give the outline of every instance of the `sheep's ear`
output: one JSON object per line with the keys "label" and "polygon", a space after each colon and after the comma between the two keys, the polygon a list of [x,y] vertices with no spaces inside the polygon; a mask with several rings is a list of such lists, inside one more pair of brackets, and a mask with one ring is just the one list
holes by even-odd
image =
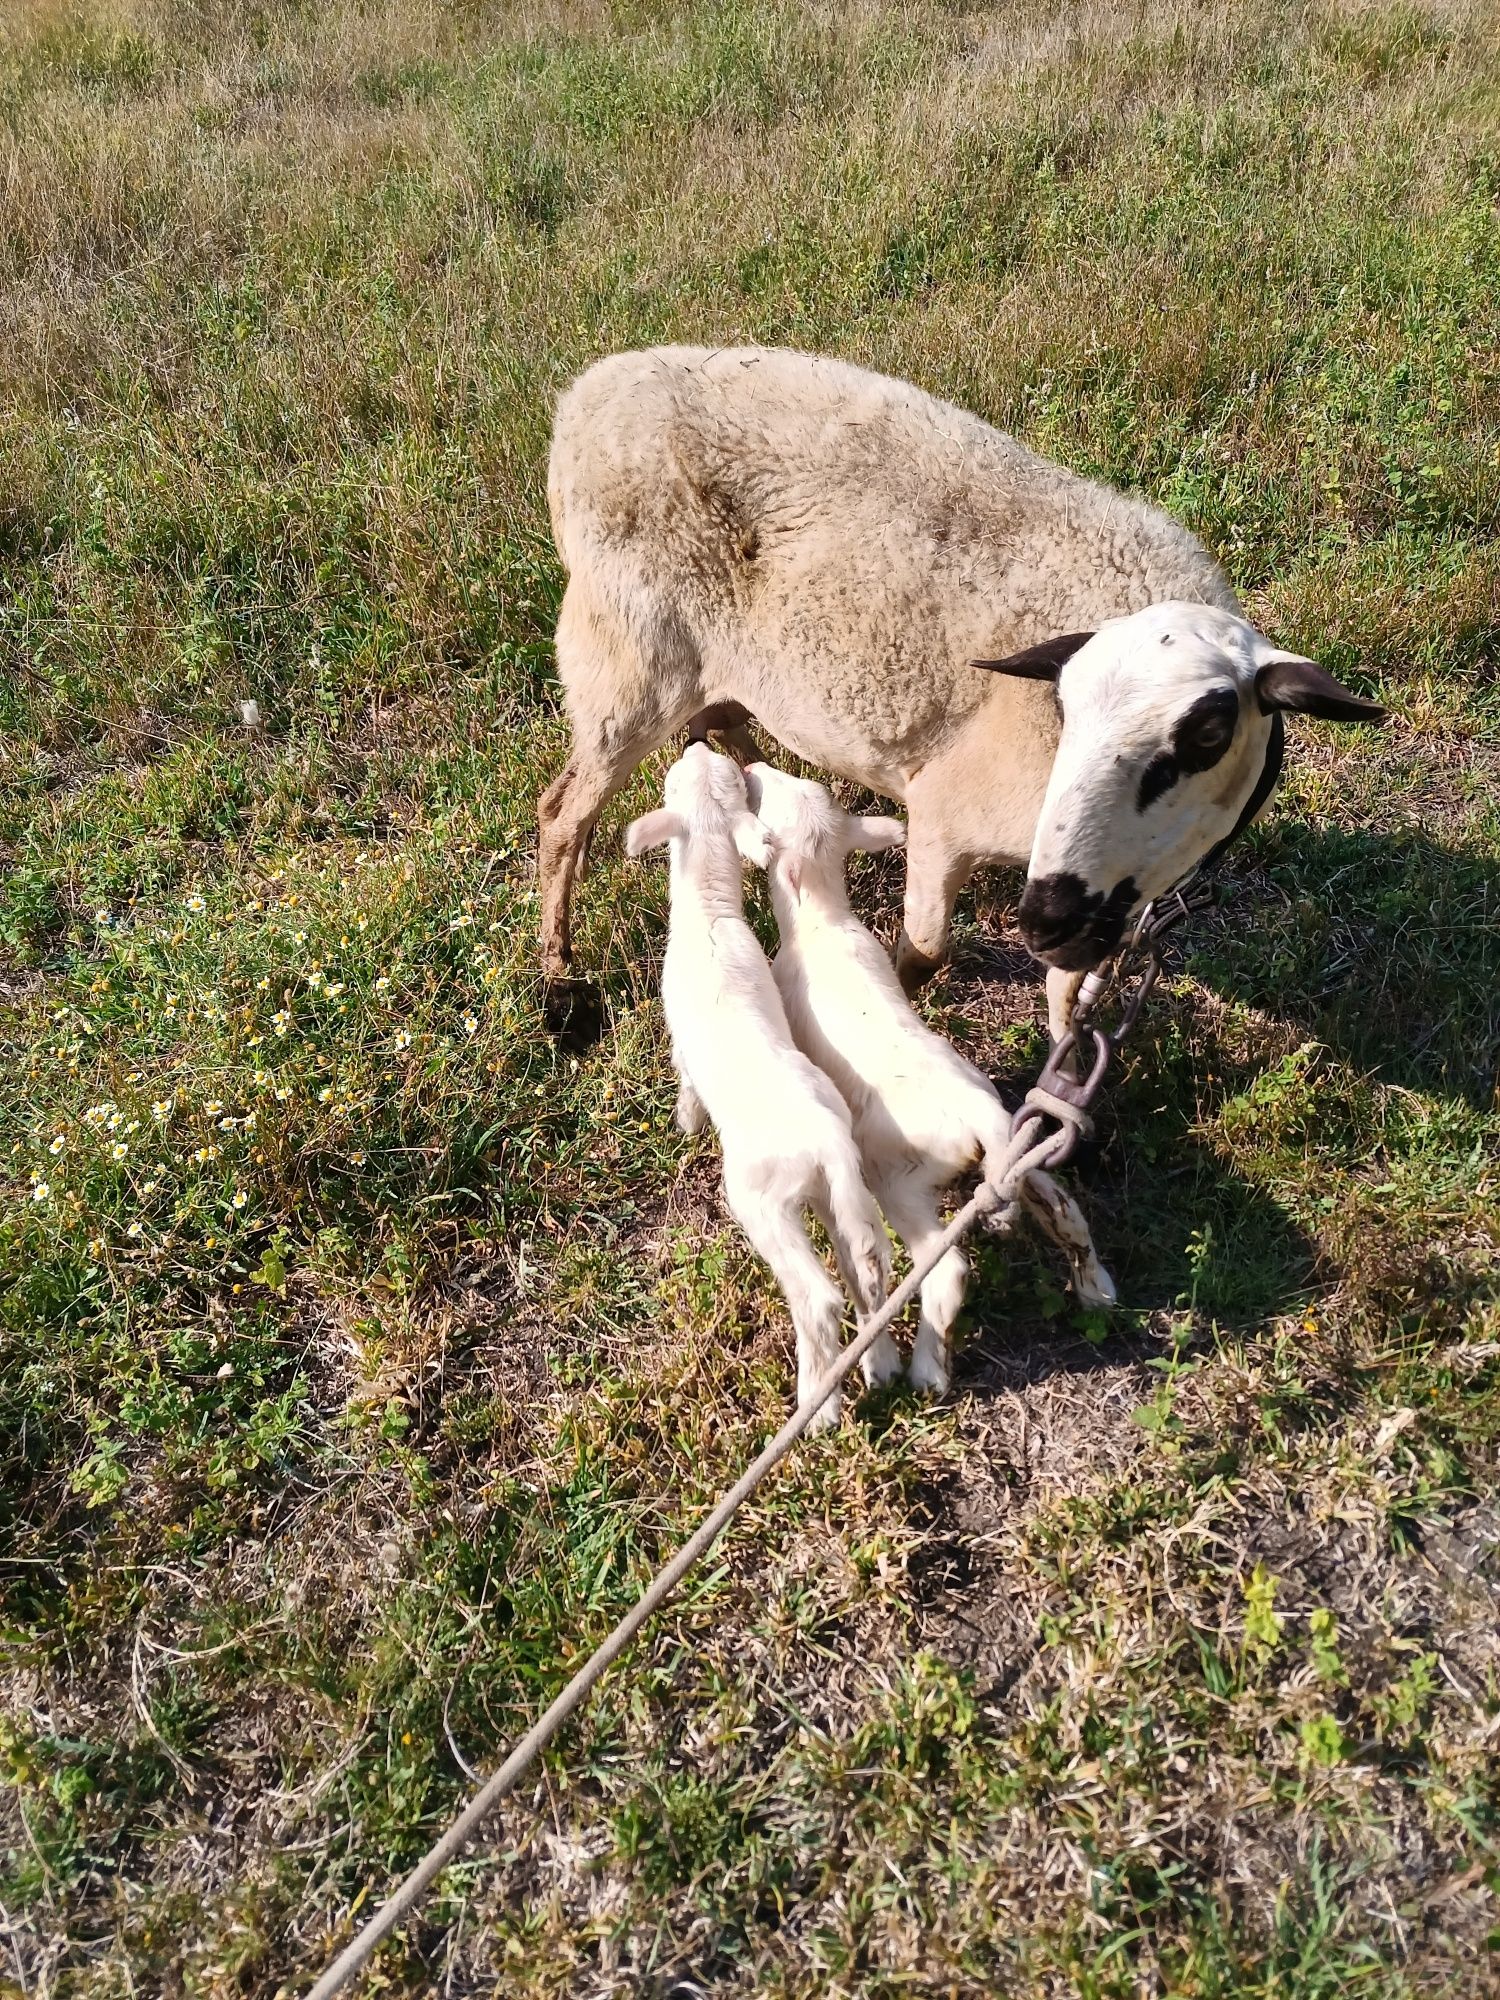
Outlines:
{"label": "sheep's ear", "polygon": [[1355,695],[1312,661],[1291,653],[1274,653],[1261,665],[1256,674],[1256,693],[1262,712],[1295,711],[1336,722],[1383,721],[1387,712],[1381,704]]}
{"label": "sheep's ear", "polygon": [[763,823],[748,811],[735,816],[732,829],[735,845],[744,860],[754,866],[764,869],[769,866],[772,854],[772,839]]}
{"label": "sheep's ear", "polygon": [[662,808],[647,814],[630,823],[625,832],[625,852],[631,858],[636,858],[653,849],[668,844],[672,839],[686,835],[686,823],[677,812]]}
{"label": "sheep's ear", "polygon": [[1025,650],[1003,658],[976,660],[970,663],[976,668],[1018,678],[1055,682],[1064,664],[1095,635],[1091,632],[1077,632],[1057,636]]}
{"label": "sheep's ear", "polygon": [[845,840],[846,850],[876,853],[901,846],[905,843],[906,829],[900,821],[888,816],[851,815],[848,821]]}

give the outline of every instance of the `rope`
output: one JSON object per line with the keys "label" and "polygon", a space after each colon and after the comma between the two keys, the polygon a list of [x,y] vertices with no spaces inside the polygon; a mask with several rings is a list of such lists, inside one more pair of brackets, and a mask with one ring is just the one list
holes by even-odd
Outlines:
{"label": "rope", "polygon": [[979,1222],[1013,1198],[1015,1188],[1033,1170],[1046,1167],[1067,1142],[1066,1128],[1029,1143],[1030,1120],[1014,1134],[994,1180],[985,1182],[951,1220],[930,1255],[898,1285],[881,1308],[864,1323],[832,1367],[673,1558],[659,1572],[635,1604],[425,1856],[367,1922],[310,1991],[306,2000],[331,2000],[367,1963],[378,1946],[422,1900],[434,1880],[459,1854],[648,1621],[672,1596],[680,1583],[769,1473],[787,1456],[821,1406],[851,1372],[875,1340],[893,1323],[940,1261]]}
{"label": "rope", "polygon": [[1086,1139],[1092,1136],[1095,1128],[1093,1119],[1083,1108],[1038,1084],[1029,1089],[1024,1106],[1052,1118],[1065,1128],[1073,1128],[1080,1138]]}

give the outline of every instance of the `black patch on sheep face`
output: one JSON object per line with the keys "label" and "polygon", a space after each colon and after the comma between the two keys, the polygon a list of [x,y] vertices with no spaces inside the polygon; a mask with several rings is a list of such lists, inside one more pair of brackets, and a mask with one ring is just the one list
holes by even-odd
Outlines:
{"label": "black patch on sheep face", "polygon": [[1120,943],[1126,919],[1140,895],[1134,877],[1126,877],[1109,892],[1091,891],[1080,877],[1068,871],[1029,880],[1018,907],[1018,921],[1023,939],[1034,955],[1053,967],[1071,971],[1086,970],[1110,956]]}
{"label": "black patch on sheep face", "polygon": [[1174,723],[1171,748],[1155,755],[1143,771],[1137,793],[1136,810],[1143,814],[1155,801],[1174,786],[1182,775],[1207,771],[1220,761],[1232,745],[1239,714],[1239,697],[1233,689],[1216,689],[1198,698]]}
{"label": "black patch on sheep face", "polygon": [[1210,769],[1220,761],[1232,744],[1240,707],[1238,692],[1230,688],[1220,688],[1201,696],[1178,719],[1173,729],[1172,754],[1180,773],[1197,773]]}
{"label": "black patch on sheep face", "polygon": [[1170,752],[1162,752],[1154,757],[1143,772],[1138,789],[1136,807],[1138,813],[1144,813],[1155,800],[1177,783],[1179,775],[1179,766]]}

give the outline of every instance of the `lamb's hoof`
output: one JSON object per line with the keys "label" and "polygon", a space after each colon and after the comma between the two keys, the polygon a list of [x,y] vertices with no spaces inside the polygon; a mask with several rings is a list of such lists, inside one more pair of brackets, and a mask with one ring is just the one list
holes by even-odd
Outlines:
{"label": "lamb's hoof", "polygon": [[708,1122],[707,1111],[695,1091],[684,1085],[679,1091],[675,1106],[674,1117],[678,1129],[685,1137],[697,1137],[705,1128]]}
{"label": "lamb's hoof", "polygon": [[603,1030],[603,1006],[601,989],[592,981],[572,977],[554,977],[547,980],[543,997],[543,1017],[546,1030],[569,1052],[590,1048],[600,1040]]}
{"label": "lamb's hoof", "polygon": [[912,1386],[920,1392],[941,1396],[947,1392],[950,1380],[949,1370],[941,1355],[914,1351],[909,1367],[909,1378]]}
{"label": "lamb's hoof", "polygon": [[842,1410],[842,1393],[835,1393],[824,1402],[807,1424],[805,1434],[814,1435],[831,1430],[837,1427],[840,1421]]}
{"label": "lamb's hoof", "polygon": [[1089,1266],[1075,1269],[1073,1275],[1075,1293],[1080,1304],[1090,1310],[1110,1310],[1118,1301],[1117,1285],[1109,1271],[1094,1259]]}
{"label": "lamb's hoof", "polygon": [[942,960],[928,955],[917,948],[903,928],[897,943],[895,958],[895,968],[902,987],[908,996],[914,995],[940,968]]}
{"label": "lamb's hoof", "polygon": [[900,1350],[889,1335],[883,1334],[871,1345],[862,1358],[861,1364],[867,1386],[874,1387],[893,1379],[901,1373],[902,1365]]}

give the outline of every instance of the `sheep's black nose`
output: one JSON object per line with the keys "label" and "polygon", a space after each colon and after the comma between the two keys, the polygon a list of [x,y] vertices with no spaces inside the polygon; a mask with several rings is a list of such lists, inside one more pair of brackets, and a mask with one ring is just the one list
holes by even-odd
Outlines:
{"label": "sheep's black nose", "polygon": [[1018,909],[1018,923],[1027,948],[1050,965],[1070,971],[1085,970],[1109,956],[1118,946],[1126,917],[1137,899],[1136,883],[1129,876],[1108,893],[1090,890],[1082,879],[1067,871],[1031,880],[1027,884]]}
{"label": "sheep's black nose", "polygon": [[1018,922],[1023,938],[1030,949],[1039,954],[1051,951],[1072,940],[1103,901],[1099,896],[1090,894],[1083,880],[1072,873],[1061,873],[1031,880],[1027,883],[1018,908]]}

